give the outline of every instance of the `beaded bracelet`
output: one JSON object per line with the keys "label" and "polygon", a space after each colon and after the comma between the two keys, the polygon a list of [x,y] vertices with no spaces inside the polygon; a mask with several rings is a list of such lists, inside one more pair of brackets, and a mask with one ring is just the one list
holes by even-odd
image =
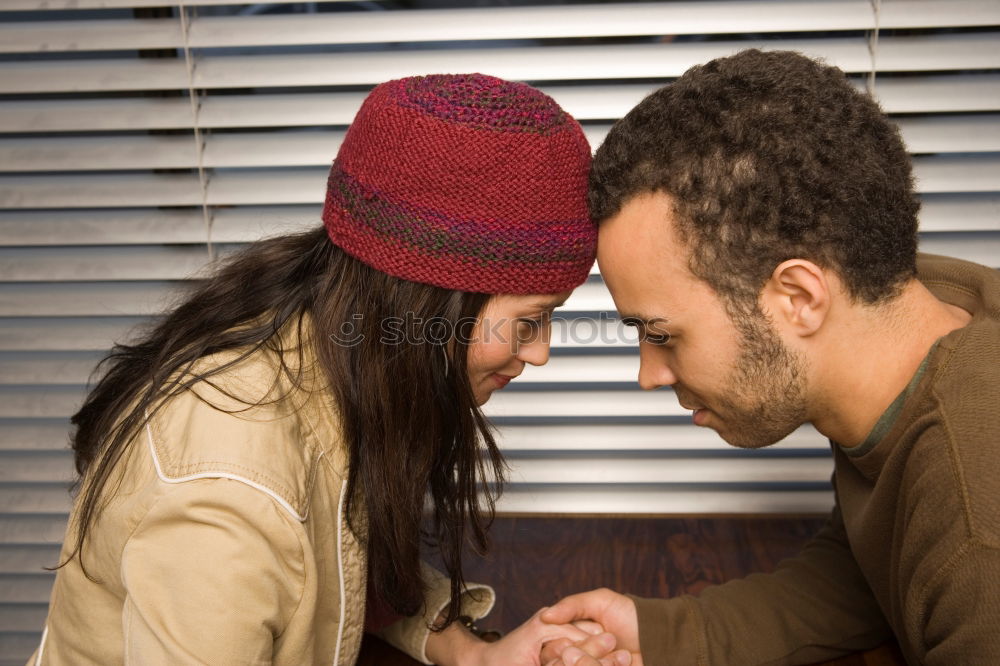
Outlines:
{"label": "beaded bracelet", "polygon": [[493,630],[483,630],[479,628],[471,617],[465,615],[459,616],[458,621],[472,633],[482,640],[489,643],[498,641],[503,636],[500,632]]}

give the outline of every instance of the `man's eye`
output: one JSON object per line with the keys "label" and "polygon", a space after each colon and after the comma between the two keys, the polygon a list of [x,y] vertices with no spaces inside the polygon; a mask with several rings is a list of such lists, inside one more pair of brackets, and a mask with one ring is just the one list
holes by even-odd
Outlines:
{"label": "man's eye", "polygon": [[670,334],[658,334],[646,332],[646,333],[642,335],[642,341],[654,345],[666,345],[671,339]]}

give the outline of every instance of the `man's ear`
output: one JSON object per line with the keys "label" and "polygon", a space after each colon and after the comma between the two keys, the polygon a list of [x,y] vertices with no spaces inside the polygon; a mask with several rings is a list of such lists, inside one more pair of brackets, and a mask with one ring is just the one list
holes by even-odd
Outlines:
{"label": "man's ear", "polygon": [[813,262],[802,259],[791,259],[783,262],[777,266],[763,288],[761,295],[762,304],[777,326],[793,334],[804,337],[816,333],[825,321],[831,306],[831,285],[825,272]]}

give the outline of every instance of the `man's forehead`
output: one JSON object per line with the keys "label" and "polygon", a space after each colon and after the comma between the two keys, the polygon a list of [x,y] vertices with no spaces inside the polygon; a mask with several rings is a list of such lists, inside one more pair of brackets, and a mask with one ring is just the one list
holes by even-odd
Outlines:
{"label": "man's forehead", "polygon": [[539,309],[546,309],[559,307],[565,303],[569,294],[561,293],[559,294],[539,295],[532,299],[531,298],[530,304]]}

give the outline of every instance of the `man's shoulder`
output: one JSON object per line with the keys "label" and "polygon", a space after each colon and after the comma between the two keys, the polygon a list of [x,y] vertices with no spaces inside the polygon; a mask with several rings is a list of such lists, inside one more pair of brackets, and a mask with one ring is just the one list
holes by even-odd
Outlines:
{"label": "man's shoulder", "polygon": [[[932,387],[938,399],[950,411],[956,410],[960,413],[967,413],[967,418],[980,422],[996,419],[1000,420],[1000,411],[994,408],[1000,402],[1000,321],[984,316],[976,315],[965,327],[953,331],[939,340],[937,347],[931,358]],[[979,410],[980,405],[989,409]]]}
{"label": "man's shoulder", "polygon": [[921,280],[939,299],[965,309],[973,315],[971,321],[963,327],[950,332],[939,340],[929,360],[930,387],[937,407],[953,428],[968,436],[979,432],[1000,441],[1000,411],[994,407],[1000,403],[1000,271],[954,258],[932,255],[921,255],[919,265]]}
{"label": "man's shoulder", "polygon": [[919,254],[917,261],[918,279],[940,300],[996,321],[1000,321],[1000,271],[980,264],[956,258],[929,254]]}
{"label": "man's shoulder", "polygon": [[936,426],[926,429],[923,445],[932,449],[940,448],[939,455],[932,456],[947,466],[948,476],[958,484],[958,499],[972,532],[989,531],[989,540],[1000,541],[1000,522],[994,518],[1000,515],[1000,478],[994,473],[1000,463],[1000,392],[1000,322],[977,317],[967,326],[943,338],[933,358],[930,390]]}

